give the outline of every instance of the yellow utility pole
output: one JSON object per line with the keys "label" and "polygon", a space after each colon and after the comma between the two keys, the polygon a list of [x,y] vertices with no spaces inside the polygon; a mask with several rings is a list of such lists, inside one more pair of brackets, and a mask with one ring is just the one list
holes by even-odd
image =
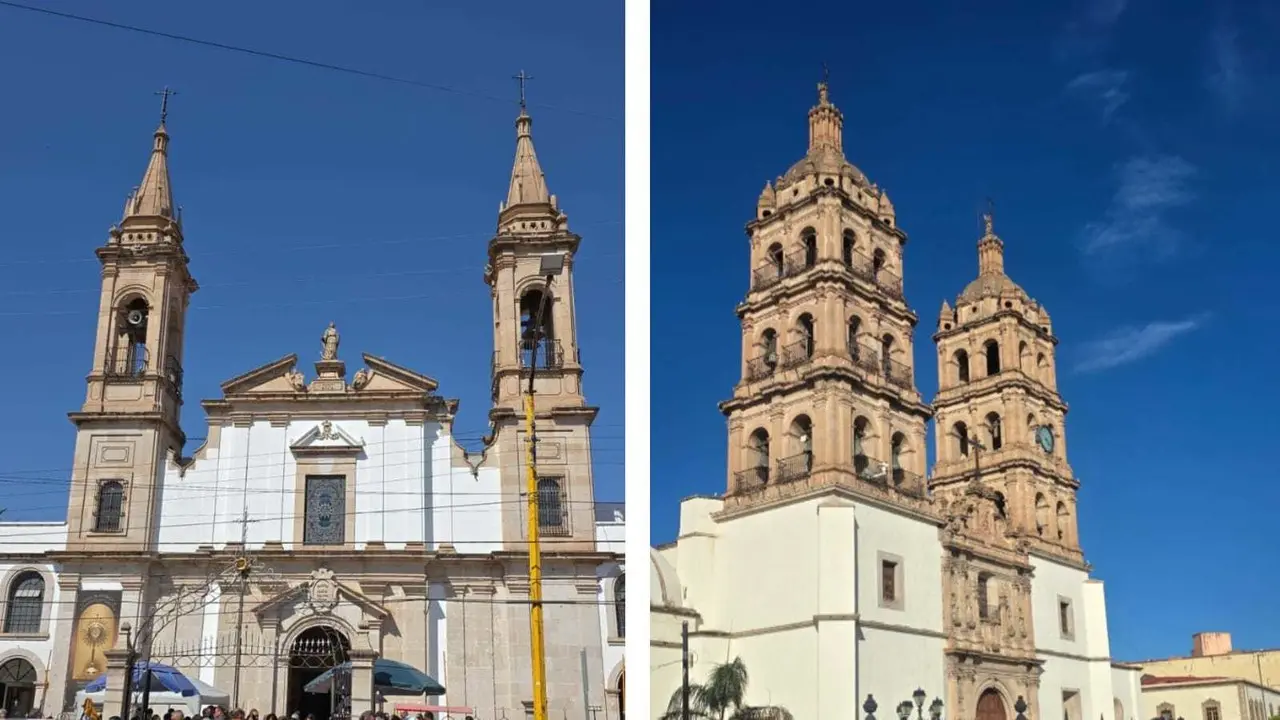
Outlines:
{"label": "yellow utility pole", "polygon": [[[539,494],[536,459],[535,379],[537,363],[537,349],[542,340],[543,318],[553,278],[563,270],[566,256],[562,253],[541,256],[540,272],[545,278],[545,284],[532,331],[528,385],[524,400],[526,431],[526,451],[525,455],[528,526],[528,548],[532,675],[533,687],[533,720],[547,720],[546,670],[542,594],[542,576],[540,542]],[[547,359],[550,366],[552,348],[547,347]]]}

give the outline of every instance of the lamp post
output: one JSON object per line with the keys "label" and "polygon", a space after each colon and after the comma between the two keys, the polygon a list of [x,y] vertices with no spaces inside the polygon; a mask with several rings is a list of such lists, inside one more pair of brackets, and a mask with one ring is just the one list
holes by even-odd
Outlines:
{"label": "lamp post", "polygon": [[528,384],[524,402],[526,429],[526,481],[529,547],[528,551],[533,698],[534,720],[547,720],[545,645],[542,600],[542,571],[541,567],[538,483],[536,464],[536,439],[535,382],[537,362],[537,351],[542,339],[543,319],[550,287],[554,277],[562,272],[565,264],[565,256],[562,252],[540,256],[540,273],[546,280],[532,328]]}

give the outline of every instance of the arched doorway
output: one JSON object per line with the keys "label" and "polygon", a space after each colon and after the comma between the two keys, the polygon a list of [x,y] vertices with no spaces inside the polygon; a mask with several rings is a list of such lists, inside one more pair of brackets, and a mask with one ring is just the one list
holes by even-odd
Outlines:
{"label": "arched doorway", "polygon": [[35,670],[31,663],[22,658],[13,658],[0,665],[0,707],[7,712],[7,716],[11,718],[27,717],[34,708],[36,684],[37,679]]}
{"label": "arched doorway", "polygon": [[625,712],[626,708],[625,697],[625,669],[619,674],[618,685],[619,715],[620,720],[625,720]]}
{"label": "arched doorway", "polygon": [[304,687],[327,670],[347,661],[350,645],[346,636],[332,627],[322,625],[307,629],[297,636],[290,647],[288,670],[287,713],[298,712],[304,719],[309,713],[319,720],[333,720],[346,717],[349,713],[349,674],[337,674],[329,694],[306,693]]}
{"label": "arched doorway", "polygon": [[1004,702],[998,691],[994,689],[987,689],[979,696],[975,714],[975,720],[1006,720],[1006,714]]}

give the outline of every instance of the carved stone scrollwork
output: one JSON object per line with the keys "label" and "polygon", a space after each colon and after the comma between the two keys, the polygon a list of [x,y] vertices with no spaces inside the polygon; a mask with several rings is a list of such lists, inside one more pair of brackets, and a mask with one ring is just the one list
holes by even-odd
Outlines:
{"label": "carved stone scrollwork", "polygon": [[338,586],[332,571],[323,568],[315,571],[312,575],[307,591],[307,602],[314,611],[321,614],[327,614],[336,606]]}
{"label": "carved stone scrollwork", "polygon": [[352,388],[358,391],[364,389],[373,378],[373,371],[363,367],[354,374],[352,382]]}
{"label": "carved stone scrollwork", "polygon": [[286,374],[286,378],[293,390],[298,391],[304,391],[306,388],[306,383],[304,375],[300,372],[295,370]]}

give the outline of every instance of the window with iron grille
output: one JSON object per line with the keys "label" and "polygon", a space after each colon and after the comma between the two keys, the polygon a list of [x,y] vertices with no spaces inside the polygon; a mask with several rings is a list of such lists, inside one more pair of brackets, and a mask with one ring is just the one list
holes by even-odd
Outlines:
{"label": "window with iron grille", "polygon": [[115,480],[103,481],[99,486],[94,528],[95,532],[119,532],[122,528],[124,490],[122,482]]}
{"label": "window with iron grille", "polygon": [[568,535],[567,518],[563,485],[563,479],[556,477],[543,477],[538,479],[538,524],[541,532],[550,535]]}
{"label": "window with iron grille", "polygon": [[11,586],[4,621],[4,633],[31,634],[40,633],[43,605],[43,595],[46,587],[43,578],[35,571],[20,574]]}

